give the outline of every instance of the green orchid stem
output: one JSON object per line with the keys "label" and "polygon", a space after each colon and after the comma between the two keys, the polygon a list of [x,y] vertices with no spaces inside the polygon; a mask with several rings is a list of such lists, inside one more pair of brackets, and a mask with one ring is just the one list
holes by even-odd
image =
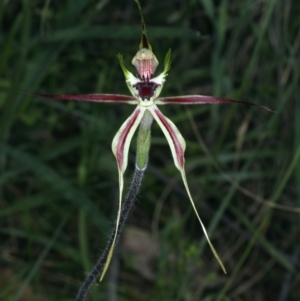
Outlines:
{"label": "green orchid stem", "polygon": [[151,143],[151,127],[153,120],[153,118],[151,114],[148,110],[146,110],[140,124],[137,139],[137,151],[136,164],[136,168],[142,170],[146,169],[148,161],[150,145]]}
{"label": "green orchid stem", "polygon": [[[116,242],[119,238],[130,211],[133,206],[143,178],[144,173],[146,169],[148,161],[148,157],[150,146],[150,129],[152,124],[153,118],[151,114],[146,110],[144,115],[141,121],[138,133],[137,142],[136,168],[133,177],[129,191],[122,205],[119,225],[117,231]],[[77,301],[81,301],[85,300],[91,286],[99,277],[102,272],[110,250],[114,240],[116,230],[114,226],[112,232],[105,248],[102,254],[90,273],[81,286],[75,300]]]}

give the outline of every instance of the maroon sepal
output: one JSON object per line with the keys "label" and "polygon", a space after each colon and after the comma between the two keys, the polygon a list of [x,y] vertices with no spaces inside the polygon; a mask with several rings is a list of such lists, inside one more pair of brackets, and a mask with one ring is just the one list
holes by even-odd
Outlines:
{"label": "maroon sepal", "polygon": [[274,113],[275,113],[275,111],[269,108],[259,105],[250,102],[233,100],[229,99],[210,96],[200,95],[195,95],[187,96],[189,95],[185,96],[181,96],[169,97],[160,98],[155,102],[158,104],[180,104],[184,105],[195,104],[231,104],[235,103],[249,105],[258,107]]}
{"label": "maroon sepal", "polygon": [[138,102],[134,97],[125,95],[113,94],[48,94],[37,93],[32,95],[40,96],[46,98],[50,98],[62,100],[79,101],[100,102],[109,102],[128,103],[137,104]]}

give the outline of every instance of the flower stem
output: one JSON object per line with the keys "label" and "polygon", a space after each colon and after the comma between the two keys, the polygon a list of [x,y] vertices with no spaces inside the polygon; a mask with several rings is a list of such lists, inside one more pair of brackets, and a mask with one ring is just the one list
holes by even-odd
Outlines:
{"label": "flower stem", "polygon": [[[116,242],[119,238],[130,211],[133,206],[143,178],[144,173],[146,169],[148,161],[148,157],[150,146],[150,129],[152,122],[152,116],[147,110],[141,122],[139,129],[137,141],[137,146],[136,165],[135,170],[132,181],[130,186],[129,191],[122,205],[121,212],[120,222],[117,231],[117,235]],[[78,301],[83,301],[87,295],[91,286],[99,277],[104,267],[110,249],[114,239],[115,233],[115,228],[114,226],[112,232],[105,248],[102,254],[93,268],[91,272],[88,276],[84,281],[80,288],[75,300]]]}
{"label": "flower stem", "polygon": [[137,139],[137,149],[136,164],[137,168],[141,169],[141,170],[146,168],[147,167],[149,152],[151,140],[151,127],[153,120],[153,118],[151,114],[148,110],[146,110],[140,124]]}

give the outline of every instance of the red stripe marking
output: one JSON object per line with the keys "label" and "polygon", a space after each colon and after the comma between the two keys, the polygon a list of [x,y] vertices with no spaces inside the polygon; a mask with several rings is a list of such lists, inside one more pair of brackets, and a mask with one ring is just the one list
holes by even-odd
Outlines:
{"label": "red stripe marking", "polygon": [[190,96],[174,97],[170,97],[162,98],[161,100],[167,103],[190,104],[199,104],[204,103],[202,104],[209,103],[211,104],[216,103],[239,103],[239,101],[236,101],[228,99],[221,98],[210,96],[202,96],[198,95],[200,96]]}
{"label": "red stripe marking", "polygon": [[62,100],[81,101],[102,102],[111,102],[109,101],[123,102],[132,101],[136,99],[130,96],[114,94],[77,94],[79,95],[73,94],[44,94],[39,93],[33,95],[49,98],[58,99]]}
{"label": "red stripe marking", "polygon": [[183,168],[184,164],[184,155],[182,147],[174,131],[169,123],[162,113],[158,110],[156,108],[155,112],[160,120],[167,130],[170,135],[174,145],[177,157],[177,159],[181,168]]}
{"label": "red stripe marking", "polygon": [[166,103],[187,104],[232,104],[234,103],[247,105],[254,106],[267,110],[267,111],[275,113],[276,112],[269,108],[264,106],[258,105],[254,103],[244,101],[240,101],[229,99],[210,96],[200,95],[192,95],[188,96],[170,97],[168,97],[159,99],[161,100],[161,101]]}
{"label": "red stripe marking", "polygon": [[116,155],[118,164],[120,169],[122,169],[123,162],[124,156],[124,148],[126,140],[130,130],[135,122],[140,113],[140,109],[136,109],[136,110],[133,115],[128,121],[119,138],[118,141],[116,148]]}

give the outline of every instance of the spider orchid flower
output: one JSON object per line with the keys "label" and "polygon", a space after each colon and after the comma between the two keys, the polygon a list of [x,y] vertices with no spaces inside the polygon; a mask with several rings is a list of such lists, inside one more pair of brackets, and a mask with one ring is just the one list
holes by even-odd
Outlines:
{"label": "spider orchid flower", "polygon": [[133,112],[123,124],[115,136],[112,143],[112,150],[117,162],[119,178],[119,206],[116,224],[115,236],[102,272],[100,280],[102,280],[106,272],[113,254],[116,241],[121,214],[122,199],[123,191],[123,176],[127,167],[129,146],[136,129],[140,124],[140,129],[144,130],[144,144],[138,145],[141,149],[137,158],[136,167],[141,170],[146,168],[150,143],[150,129],[153,119],[157,122],[164,134],[170,147],[175,166],[180,172],[187,194],[210,247],[215,257],[219,263],[224,273],[226,273],[225,267],[212,244],[209,238],[205,227],[198,213],[190,192],[188,185],[184,167],[185,160],[184,155],[186,144],[184,139],[175,124],[170,120],[159,110],[158,105],[175,104],[185,105],[198,104],[228,104],[239,103],[256,106],[271,111],[273,111],[265,107],[251,103],[210,96],[196,95],[169,97],[160,97],[161,92],[170,68],[171,62],[171,50],[168,51],[165,57],[163,72],[157,76],[153,76],[159,63],[153,52],[147,36],[147,33],[139,1],[135,0],[138,6],[141,15],[142,27],[142,37],[139,49],[132,61],[133,66],[136,68],[137,76],[133,75],[125,66],[122,54],[117,55],[119,62],[124,74],[126,83],[132,96],[113,94],[80,94],[76,95],[64,94],[35,94],[43,97],[64,100],[77,101],[126,103],[137,106]]}

